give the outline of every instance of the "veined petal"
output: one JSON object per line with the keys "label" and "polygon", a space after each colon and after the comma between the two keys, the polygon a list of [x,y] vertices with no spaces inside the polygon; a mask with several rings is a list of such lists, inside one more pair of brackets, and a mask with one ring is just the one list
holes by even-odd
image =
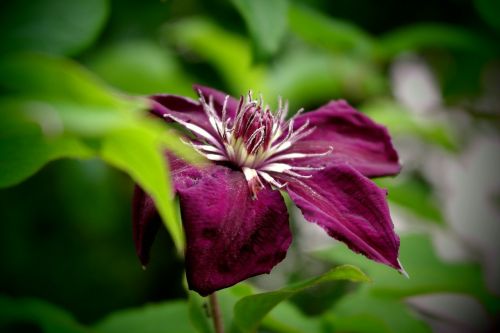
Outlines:
{"label": "veined petal", "polygon": [[187,174],[181,178],[177,190],[179,194],[183,223],[187,239],[186,260],[186,271],[189,288],[205,296],[215,291],[235,284],[249,277],[268,272],[283,259],[291,242],[291,235],[288,224],[288,214],[283,200],[279,192],[265,188],[260,191],[256,199],[253,199],[243,173],[221,166],[212,166],[204,169],[199,169],[199,174]]}
{"label": "veined petal", "polygon": [[333,151],[323,156],[316,156],[309,159],[303,158],[295,160],[292,164],[317,166],[346,164],[351,166],[367,177],[377,177],[397,174],[401,170],[398,155],[392,144],[391,139],[385,127],[377,124],[360,112],[351,107],[346,101],[340,100],[331,102],[314,111],[302,114],[295,118],[294,128],[298,129],[308,121],[315,130],[311,133],[294,144],[286,153],[324,153],[333,147]]}
{"label": "veined petal", "polygon": [[347,244],[350,249],[378,262],[388,265],[402,271],[398,258],[399,244],[399,239],[394,231],[386,199],[386,192],[376,186],[373,182],[351,167],[343,165],[329,167],[316,173],[309,179],[288,179],[287,191],[294,202],[300,209],[306,220],[318,224],[332,237]]}

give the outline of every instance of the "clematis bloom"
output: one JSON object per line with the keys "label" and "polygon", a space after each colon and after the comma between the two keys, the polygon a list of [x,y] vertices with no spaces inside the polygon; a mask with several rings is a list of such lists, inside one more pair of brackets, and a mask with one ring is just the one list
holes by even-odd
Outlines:
{"label": "clematis bloom", "polygon": [[[304,113],[299,112],[287,121],[288,105],[280,102],[277,112],[272,113],[261,98],[256,100],[251,93],[237,100],[219,91],[196,85],[199,101],[175,95],[151,95],[151,113],[170,122],[174,122],[184,127],[190,135],[185,141],[209,161],[209,165],[199,166],[191,165],[169,153],[167,156],[176,193],[179,197],[182,220],[186,238],[186,271],[189,288],[204,296],[253,276],[270,272],[272,268],[284,259],[292,238],[287,210],[279,190],[286,191],[307,220],[320,226],[332,237],[345,243],[352,250],[403,272],[398,259],[399,239],[394,231],[386,199],[386,192],[375,185],[369,178],[397,174],[400,170],[397,153],[385,128],[377,124],[342,100],[332,101],[316,110]],[[134,237],[137,253],[144,266],[148,263],[150,246],[161,223],[152,199],[137,187],[134,195],[133,206]]]}

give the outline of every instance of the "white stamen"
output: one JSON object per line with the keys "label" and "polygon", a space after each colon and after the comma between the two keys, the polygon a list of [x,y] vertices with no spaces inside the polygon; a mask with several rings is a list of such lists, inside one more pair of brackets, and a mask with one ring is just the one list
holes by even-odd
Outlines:
{"label": "white stamen", "polygon": [[280,173],[282,173],[287,170],[291,170],[293,168],[290,165],[282,163],[269,163],[259,169],[265,171],[270,171]]}
{"label": "white stamen", "polygon": [[285,170],[283,173],[299,178],[310,178],[313,176],[311,175],[303,175],[295,172],[291,170]]}
{"label": "white stamen", "polygon": [[319,157],[324,156],[332,152],[334,147],[330,147],[328,151],[321,153],[291,153],[279,155],[276,156],[267,160],[268,163],[273,162],[280,161],[288,159],[304,158]]}
{"label": "white stamen", "polygon": [[317,171],[322,170],[326,167],[319,167],[301,166],[292,166],[292,169],[290,170],[307,171]]}
{"label": "white stamen", "polygon": [[211,154],[205,154],[204,156],[209,159],[213,161],[226,161],[226,157],[221,155]]}
{"label": "white stamen", "polygon": [[191,131],[197,134],[213,144],[219,147],[220,147],[220,143],[208,132],[202,128],[198,126],[191,123],[189,123],[171,115],[165,113],[164,117],[166,118],[170,118],[175,121],[182,125]]}
{"label": "white stamen", "polygon": [[279,189],[283,188],[288,184],[286,183],[282,184],[277,181],[271,176],[267,173],[263,171],[258,171],[258,174],[266,181],[272,185]]}
{"label": "white stamen", "polygon": [[287,151],[296,143],[315,131],[316,127],[310,127],[309,120],[305,121],[299,128],[294,128],[295,119],[305,110],[301,109],[290,119],[285,121],[288,111],[288,101],[284,101],[280,96],[278,100],[278,111],[274,114],[270,111],[269,105],[265,104],[262,95],[254,99],[251,92],[241,97],[233,117],[228,117],[229,96],[225,96],[221,110],[215,110],[213,96],[205,96],[199,91],[199,102],[210,124],[211,129],[206,129],[171,115],[163,116],[172,119],[197,135],[198,141],[186,142],[204,157],[215,162],[229,162],[240,168],[244,174],[253,197],[264,187],[263,181],[278,189],[285,187],[287,183],[282,184],[278,179],[280,174],[299,178],[310,178],[313,174],[302,174],[302,172],[310,173],[320,170],[324,167],[306,166],[295,166],[292,160],[324,156],[332,151],[332,146],[328,151],[319,153],[312,153],[300,152],[300,148],[293,152]]}

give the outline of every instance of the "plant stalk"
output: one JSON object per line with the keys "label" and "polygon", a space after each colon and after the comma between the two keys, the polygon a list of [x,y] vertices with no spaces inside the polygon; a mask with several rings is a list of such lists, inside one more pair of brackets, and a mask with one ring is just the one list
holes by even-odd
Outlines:
{"label": "plant stalk", "polygon": [[216,294],[215,292],[207,296],[209,297],[210,311],[215,331],[215,333],[224,333],[224,329],[220,310]]}

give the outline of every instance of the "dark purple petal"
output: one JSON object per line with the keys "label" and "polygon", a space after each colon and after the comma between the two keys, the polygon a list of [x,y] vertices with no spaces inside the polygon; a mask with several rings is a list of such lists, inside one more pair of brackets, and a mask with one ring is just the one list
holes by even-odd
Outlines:
{"label": "dark purple petal", "polygon": [[[138,186],[136,184],[132,204],[132,216],[133,236],[136,252],[142,265],[145,266],[148,264],[150,255],[149,254],[156,235],[162,223],[159,215],[155,207],[153,199]],[[182,160],[171,154],[167,156],[170,168],[170,173],[175,187],[177,186],[179,178],[190,174],[198,172],[196,168],[188,164]]]}
{"label": "dark purple petal", "polygon": [[161,224],[161,219],[156,209],[152,198],[143,191],[137,184],[135,187],[132,206],[132,215],[133,237],[137,255],[141,263],[145,268],[149,261],[149,255],[151,247]]}
{"label": "dark purple petal", "polygon": [[394,231],[386,199],[386,192],[376,186],[373,182],[351,167],[343,165],[329,167],[315,173],[312,178],[299,180],[289,180],[287,191],[292,199],[302,212],[306,220],[318,224],[332,237],[347,244],[350,249],[376,261],[401,270],[400,264],[398,260],[399,239]]}
{"label": "dark purple petal", "polygon": [[377,177],[397,174],[401,169],[397,153],[392,144],[391,139],[386,128],[377,124],[363,114],[353,108],[345,101],[340,100],[331,102],[314,111],[303,114],[296,118],[294,128],[298,128],[308,120],[311,126],[317,127],[312,133],[293,145],[291,152],[322,153],[334,148],[331,153],[321,157],[316,157],[309,159],[297,159],[291,164],[316,166],[321,165],[333,165],[346,164],[351,166],[367,177]]}
{"label": "dark purple petal", "polygon": [[242,172],[216,165],[194,172],[185,172],[177,189],[180,199],[182,218],[186,236],[186,271],[189,288],[205,296],[215,291],[235,284],[249,277],[270,272],[272,268],[284,258],[291,241],[291,235],[288,224],[288,214],[283,200],[279,192],[268,189],[264,189],[259,192],[257,199],[253,200]]}
{"label": "dark purple petal", "polygon": [[[193,87],[195,91],[203,96],[208,103],[210,96],[212,97],[215,110],[222,112],[222,108],[227,94],[218,90],[200,85],[195,84]],[[236,113],[237,108],[240,101],[231,96],[229,96],[227,104],[227,116],[232,118],[233,120]]]}

